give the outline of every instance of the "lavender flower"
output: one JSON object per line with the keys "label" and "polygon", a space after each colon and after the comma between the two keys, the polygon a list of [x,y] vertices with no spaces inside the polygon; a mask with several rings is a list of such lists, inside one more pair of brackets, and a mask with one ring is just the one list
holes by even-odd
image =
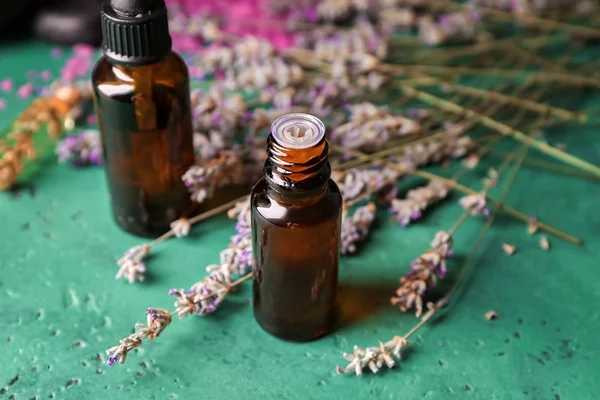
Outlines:
{"label": "lavender flower", "polygon": [[109,358],[107,364],[112,367],[118,360],[121,365],[125,362],[128,352],[141,345],[143,339],[153,340],[157,338],[164,329],[170,325],[172,319],[170,314],[167,310],[161,309],[149,308],[146,310],[147,318],[147,325],[136,323],[136,332],[125,338],[120,340],[120,344],[105,351]]}
{"label": "lavender flower", "polygon": [[146,268],[142,261],[145,256],[149,253],[150,249],[149,244],[143,244],[134,247],[128,250],[121,259],[119,259],[117,263],[120,268],[114,279],[119,279],[123,278],[128,280],[130,284],[139,281],[143,281]]}
{"label": "lavender flower", "polygon": [[302,42],[298,44],[301,47],[313,50],[313,54],[316,59],[327,62],[359,60],[361,56],[368,55],[374,56],[376,60],[381,60],[387,56],[388,46],[387,40],[381,35],[376,26],[361,18],[351,29],[340,31],[342,30],[318,29],[306,33],[301,37]]}
{"label": "lavender flower", "polygon": [[487,206],[486,192],[482,192],[468,195],[463,197],[459,200],[459,203],[463,209],[464,209],[474,216],[489,216],[489,210]]}
{"label": "lavender flower", "polygon": [[389,141],[406,135],[417,134],[421,131],[420,125],[416,122],[399,115],[391,114],[387,108],[383,107],[377,107],[370,103],[363,103],[350,107],[351,113],[350,122],[337,127],[332,132],[331,137],[333,141],[341,143],[345,147],[353,149],[358,149],[369,152],[379,150],[389,143]]}
{"label": "lavender flower", "polygon": [[427,45],[437,45],[454,40],[466,40],[471,41],[476,38],[477,29],[479,26],[479,14],[471,10],[465,10],[442,15],[436,22],[432,17],[428,16],[424,17],[419,20],[419,35],[423,43]]}
{"label": "lavender flower", "polygon": [[250,37],[239,41],[232,47],[221,47],[208,49],[197,56],[195,60],[197,65],[206,73],[213,73],[219,71],[223,71],[234,68],[241,69],[248,66],[266,61],[272,58],[276,55],[276,51],[272,44],[265,40],[261,40],[254,37]]}
{"label": "lavender flower", "polygon": [[103,161],[101,139],[98,131],[89,130],[85,130],[76,135],[67,136],[57,143],[56,150],[60,163],[69,162],[75,166],[102,165]]}
{"label": "lavender flower", "polygon": [[491,168],[488,171],[488,175],[487,177],[483,179],[483,183],[486,188],[490,189],[497,186],[499,177],[499,174],[495,169]]}
{"label": "lavender flower", "polygon": [[195,313],[201,316],[215,311],[229,292],[232,284],[231,274],[244,275],[252,266],[253,262],[252,258],[250,208],[250,201],[246,200],[238,203],[228,211],[229,218],[238,219],[236,226],[237,235],[234,235],[228,248],[221,252],[221,263],[217,265],[211,265],[207,267],[208,276],[194,285],[189,290],[181,289],[173,289],[168,293],[177,298],[175,305],[177,314],[181,317]]}
{"label": "lavender flower", "polygon": [[202,160],[209,160],[217,157],[220,152],[226,149],[228,139],[227,136],[219,131],[211,130],[206,134],[201,132],[195,132],[193,138],[193,144],[195,152]]}
{"label": "lavender flower", "polygon": [[345,368],[336,367],[336,372],[339,375],[351,372],[358,376],[362,375],[364,369],[368,367],[371,372],[376,373],[385,365],[388,369],[394,367],[396,363],[392,356],[401,359],[401,349],[409,344],[404,337],[399,336],[395,336],[391,340],[385,343],[380,341],[378,347],[369,347],[365,349],[355,346],[353,354],[344,353],[343,356],[349,363]]}
{"label": "lavender flower", "polygon": [[220,30],[216,20],[207,16],[201,15],[197,15],[189,16],[183,9],[180,4],[174,3],[168,3],[169,29],[171,33],[183,33],[195,38],[203,39],[207,41],[218,41],[223,38],[223,34]]}
{"label": "lavender flower", "polygon": [[182,177],[182,179],[191,194],[192,200],[198,203],[204,202],[207,198],[211,198],[214,194],[217,188],[230,184],[239,184],[245,182],[248,178],[245,172],[239,152],[232,150],[228,150],[220,153],[218,157],[210,160],[203,165],[195,165],[189,168]]}
{"label": "lavender flower", "polygon": [[339,186],[345,201],[349,202],[363,196],[378,192],[386,187],[395,183],[399,176],[398,172],[389,168],[379,166],[366,169],[353,169],[345,171],[337,171],[332,174],[332,177]]}
{"label": "lavender flower", "polygon": [[431,142],[424,144],[418,144],[405,148],[401,155],[392,158],[393,162],[405,169],[410,170],[432,163],[438,163],[444,159],[449,158],[460,158],[464,156],[476,146],[473,140],[466,136],[460,137],[450,133],[457,128],[452,128],[446,137],[440,140]]}
{"label": "lavender flower", "polygon": [[204,92],[200,90],[196,90],[192,91],[191,98],[194,128],[196,133],[200,133],[206,135],[212,132],[217,132],[222,136],[222,140],[227,140],[231,139],[240,125],[246,110],[246,105],[241,95],[237,94],[226,96],[224,91],[217,86],[213,86],[209,92]]}
{"label": "lavender flower", "polygon": [[432,180],[425,186],[410,190],[407,194],[405,199],[393,199],[391,205],[391,210],[394,215],[396,220],[403,226],[407,225],[411,222],[421,217],[424,210],[428,207],[447,197],[449,190],[448,186],[440,181]]}
{"label": "lavender flower", "polygon": [[400,280],[401,285],[396,292],[396,296],[391,298],[391,303],[395,305],[398,304],[401,311],[405,312],[414,307],[416,317],[421,317],[423,310],[423,298],[427,291],[436,285],[439,278],[443,278],[447,272],[445,260],[452,255],[452,238],[449,232],[442,231],[437,233],[431,244],[432,249],[428,250],[412,262],[410,271]]}
{"label": "lavender flower", "polygon": [[357,208],[353,215],[349,217],[345,212],[343,216],[341,232],[341,254],[354,254],[357,250],[357,246],[367,238],[371,225],[375,218],[376,208],[375,203],[370,203],[368,204]]}
{"label": "lavender flower", "polygon": [[220,253],[221,264],[226,267],[234,274],[242,275],[248,272],[253,266],[251,234],[251,222],[250,199],[237,203],[236,206],[228,211],[228,217],[233,219],[237,218],[236,229],[237,234],[232,236],[230,246]]}
{"label": "lavender flower", "polygon": [[299,85],[304,80],[304,73],[300,65],[293,62],[287,61],[279,57],[273,57],[272,59],[266,60],[259,64],[252,64],[247,66],[240,70],[234,69],[228,69],[226,73],[225,86],[229,89],[260,89],[273,87],[278,89]]}
{"label": "lavender flower", "polygon": [[430,245],[433,249],[439,253],[442,257],[447,258],[451,257],[453,252],[453,239],[450,233],[443,231],[438,231],[434,237],[434,238]]}
{"label": "lavender flower", "polygon": [[417,13],[410,8],[406,7],[399,8],[394,4],[392,7],[387,7],[379,13],[380,17],[380,25],[383,34],[389,37],[402,28],[404,30],[414,27],[418,21]]}
{"label": "lavender flower", "polygon": [[170,224],[171,229],[177,238],[181,238],[186,236],[189,234],[191,227],[191,223],[189,219],[185,218],[181,218],[177,220],[176,220]]}
{"label": "lavender flower", "polygon": [[192,286],[189,290],[181,289],[171,289],[168,294],[177,298],[174,304],[176,308],[175,313],[181,318],[195,313],[200,316],[214,312],[230,290],[231,284],[230,274],[227,268],[215,265],[206,268],[210,270],[210,274],[201,281]]}

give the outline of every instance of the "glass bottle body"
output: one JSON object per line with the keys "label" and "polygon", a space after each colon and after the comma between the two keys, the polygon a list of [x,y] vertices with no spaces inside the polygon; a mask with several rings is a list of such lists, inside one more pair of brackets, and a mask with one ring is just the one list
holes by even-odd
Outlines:
{"label": "glass bottle body", "polygon": [[263,178],[254,186],[251,197],[253,253],[254,259],[253,296],[255,318],[262,328],[273,335],[286,340],[299,341],[308,341],[324,335],[331,328],[335,316],[338,275],[342,198],[337,185],[327,177],[326,183],[310,194],[292,193],[292,196],[279,193],[271,188],[267,179]]}
{"label": "glass bottle body", "polygon": [[174,52],[164,59],[152,65],[129,67],[112,64],[105,56],[96,64],[92,76],[95,106],[102,138],[104,157],[113,213],[117,223],[126,231],[139,236],[156,237],[169,229],[170,223],[189,209],[191,201],[181,177],[194,162],[193,138],[189,86],[189,77],[186,65]]}

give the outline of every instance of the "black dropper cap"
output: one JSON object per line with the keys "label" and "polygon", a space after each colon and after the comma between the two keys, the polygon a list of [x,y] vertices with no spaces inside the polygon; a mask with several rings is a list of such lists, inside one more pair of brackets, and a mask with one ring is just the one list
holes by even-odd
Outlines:
{"label": "black dropper cap", "polygon": [[102,23],[103,45],[104,54],[115,63],[134,66],[152,64],[165,58],[171,52],[171,38],[169,34],[166,6],[163,0],[105,0],[102,5],[101,15]]}

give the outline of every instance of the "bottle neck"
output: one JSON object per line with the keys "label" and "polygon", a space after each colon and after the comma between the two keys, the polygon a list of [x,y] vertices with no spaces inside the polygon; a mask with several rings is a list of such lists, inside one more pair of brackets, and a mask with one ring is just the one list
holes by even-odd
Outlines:
{"label": "bottle neck", "polygon": [[264,172],[269,188],[283,198],[290,199],[299,199],[316,196],[324,193],[331,175],[331,168],[328,158],[328,142],[324,139],[315,146],[305,149],[291,149],[278,144],[270,134],[267,140],[267,159],[264,166]]}

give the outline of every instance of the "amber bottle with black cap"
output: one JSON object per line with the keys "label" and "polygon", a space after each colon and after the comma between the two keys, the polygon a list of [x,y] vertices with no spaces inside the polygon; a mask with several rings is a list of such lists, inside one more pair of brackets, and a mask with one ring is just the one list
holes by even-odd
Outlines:
{"label": "amber bottle with black cap", "polygon": [[170,223],[189,209],[191,201],[181,177],[194,161],[193,141],[188,70],[182,59],[171,51],[171,39],[169,34],[166,8],[163,0],[107,0],[102,5],[103,55],[94,68],[92,79],[97,116],[102,137],[105,163],[114,217],[123,229],[138,236],[155,237],[169,229]]}
{"label": "amber bottle with black cap", "polygon": [[323,335],[329,331],[334,321],[337,289],[342,207],[342,197],[336,184],[330,179],[331,169],[328,159],[328,144],[325,138],[325,127],[319,119],[307,114],[289,114],[279,118],[273,123],[267,143],[268,158],[264,168],[264,177],[254,186],[251,197],[252,230],[254,263],[253,286],[253,297],[255,320],[268,332],[283,339],[295,341],[308,341]]}

